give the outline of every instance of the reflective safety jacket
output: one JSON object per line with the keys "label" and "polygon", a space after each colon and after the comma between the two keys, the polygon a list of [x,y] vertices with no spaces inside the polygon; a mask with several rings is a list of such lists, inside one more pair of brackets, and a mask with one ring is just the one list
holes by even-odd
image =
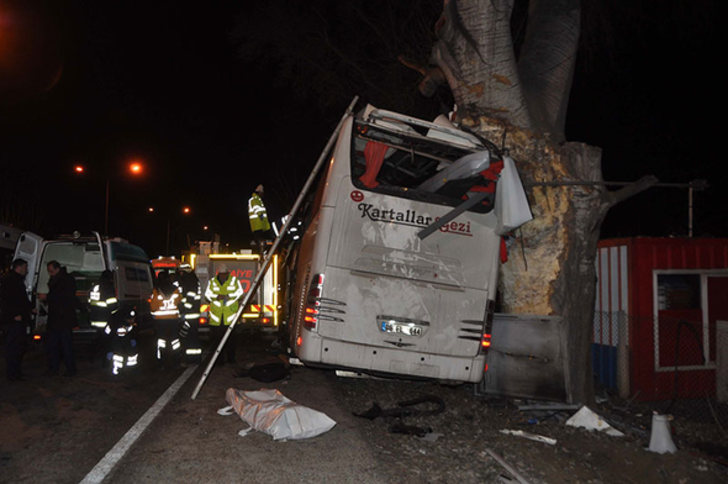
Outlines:
{"label": "reflective safety jacket", "polygon": [[150,303],[151,314],[155,320],[162,320],[179,319],[179,311],[178,307],[180,294],[176,289],[169,294],[166,294],[158,288],[154,288],[154,289]]}
{"label": "reflective safety jacket", "polygon": [[268,231],[271,227],[268,219],[267,212],[262,200],[258,194],[254,192],[249,200],[248,205],[250,225],[253,232],[260,231]]}
{"label": "reflective safety jacket", "polygon": [[216,326],[223,325],[228,326],[232,323],[239,308],[239,301],[244,294],[242,286],[238,278],[230,275],[224,284],[220,284],[216,276],[209,281],[205,292],[205,297],[210,303],[210,326]]}
{"label": "reflective safety jacket", "polygon": [[184,320],[192,320],[199,319],[200,315],[201,297],[201,289],[199,281],[193,280],[189,281],[183,281],[180,287],[181,299],[180,312]]}
{"label": "reflective safety jacket", "polygon": [[119,310],[119,303],[114,288],[113,283],[107,280],[102,280],[92,288],[89,294],[90,316],[90,321],[92,326],[103,329],[107,326],[113,315]]}

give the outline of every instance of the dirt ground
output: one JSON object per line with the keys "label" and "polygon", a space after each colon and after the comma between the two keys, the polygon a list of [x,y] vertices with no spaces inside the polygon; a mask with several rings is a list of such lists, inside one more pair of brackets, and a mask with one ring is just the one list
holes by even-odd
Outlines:
{"label": "dirt ground", "polygon": [[[629,414],[618,414],[607,405],[594,408],[597,413],[613,416],[628,435],[616,438],[563,425],[572,412],[520,413],[512,400],[476,398],[470,385],[451,387],[431,382],[338,378],[332,371],[292,367],[290,378],[267,384],[235,375],[243,366],[277,358],[268,351],[270,339],[245,338],[238,349],[240,365],[215,368],[196,401],[189,399],[202,371],[200,367],[121,461],[105,482],[237,482],[490,483],[515,482],[487,451],[497,453],[530,483],[728,483],[728,469],[694,447],[710,431],[677,419],[673,424],[678,453],[663,455],[647,452],[649,415],[636,405]],[[41,377],[45,362],[39,352],[26,359],[27,382],[10,384],[3,380],[0,384],[0,482],[79,482],[182,372],[155,370],[148,365],[139,374],[121,381],[113,380],[95,363],[79,361],[79,376],[70,379]],[[236,432],[248,426],[236,416],[222,417],[215,412],[226,404],[224,396],[228,387],[250,390],[274,387],[296,402],[324,412],[338,422],[330,432],[304,442],[276,442],[262,432],[240,437]],[[394,420],[370,420],[354,416],[371,408],[374,401],[386,410],[396,407],[398,402],[426,395],[440,397],[446,406],[441,414],[424,417],[405,417],[404,424],[431,429],[434,442],[412,435],[389,432]],[[502,429],[522,430],[556,439],[556,446],[500,433]],[[728,443],[715,431],[711,442],[720,452]]]}
{"label": "dirt ground", "polygon": [[[575,412],[521,412],[514,408],[513,402],[500,399],[486,401],[474,397],[471,388],[465,385],[453,388],[434,383],[373,380],[344,380],[337,382],[343,406],[360,412],[369,408],[373,399],[383,408],[394,408],[399,401],[415,399],[423,395],[436,395],[446,403],[445,411],[437,416],[404,418],[409,425],[431,428],[433,432],[443,434],[436,442],[424,441],[414,436],[389,433],[390,423],[380,418],[373,421],[362,419],[362,430],[388,466],[403,476],[402,482],[452,483],[457,482],[497,482],[501,474],[509,475],[486,451],[490,450],[499,455],[531,483],[723,483],[728,481],[728,468],[700,455],[693,449],[681,446],[679,453],[661,455],[647,451],[649,433],[644,436],[628,434],[624,437],[615,437],[566,426],[564,421]],[[550,445],[500,433],[504,429],[519,430],[556,439],[556,445]]]}

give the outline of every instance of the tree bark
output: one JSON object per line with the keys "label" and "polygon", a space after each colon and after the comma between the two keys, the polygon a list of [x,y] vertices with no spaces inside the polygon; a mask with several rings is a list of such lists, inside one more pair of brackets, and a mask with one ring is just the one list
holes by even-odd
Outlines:
{"label": "tree bark", "polygon": [[580,32],[580,0],[529,0],[528,21],[525,40],[518,63],[519,74],[531,115],[531,128],[537,131],[550,133],[558,140],[563,139],[570,90],[571,88]]}
{"label": "tree bark", "polygon": [[[500,288],[503,312],[519,314],[560,315],[567,325],[570,378],[567,391],[575,402],[587,402],[593,398],[590,349],[596,282],[595,260],[600,225],[606,211],[608,192],[601,186],[570,185],[566,186],[539,186],[526,189],[535,219],[521,228],[516,239],[517,245],[510,249],[508,262],[501,267]],[[464,120],[490,139],[502,139],[516,162],[524,183],[571,181],[601,182],[601,150],[582,143],[555,144],[549,135],[539,134],[482,117],[477,120]]]}
{"label": "tree bark", "polygon": [[514,0],[492,0],[488,1],[466,0],[445,0],[443,14],[436,26],[438,41],[433,48],[431,63],[440,68],[446,77],[458,105],[458,110],[464,117],[484,115],[503,120],[515,125],[529,127],[531,122],[519,78],[510,32],[510,20]]}

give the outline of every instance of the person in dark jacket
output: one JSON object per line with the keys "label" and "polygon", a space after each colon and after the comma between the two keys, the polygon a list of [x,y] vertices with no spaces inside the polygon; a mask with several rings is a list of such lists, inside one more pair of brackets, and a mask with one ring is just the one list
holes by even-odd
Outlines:
{"label": "person in dark jacket", "polygon": [[109,323],[106,328],[111,336],[111,352],[112,374],[116,376],[133,369],[138,364],[138,352],[136,324],[136,307],[128,306],[117,311],[112,315]]}
{"label": "person in dark jacket", "polygon": [[201,307],[201,290],[200,283],[194,272],[182,272],[180,279],[181,305],[179,306],[181,323],[180,333],[185,351],[185,362],[188,364],[197,364],[201,362],[202,352],[199,335],[199,323]]}
{"label": "person in dark jacket", "polygon": [[6,376],[9,381],[22,381],[21,367],[23,354],[27,348],[28,335],[31,319],[32,305],[28,297],[24,281],[28,271],[28,262],[21,259],[16,259],[12,263],[10,272],[4,277],[0,286],[0,323],[6,338],[5,356],[6,360]]}
{"label": "person in dark jacket", "polygon": [[53,375],[58,374],[62,354],[67,376],[72,376],[76,374],[76,368],[73,350],[73,329],[77,324],[76,310],[78,303],[76,296],[76,281],[57,261],[52,261],[47,264],[47,269],[50,276],[49,284],[49,292],[46,297],[48,305],[48,320],[47,324],[48,332],[48,374]]}
{"label": "person in dark jacket", "polygon": [[94,354],[100,352],[102,355],[102,366],[107,366],[110,362],[113,356],[112,345],[113,333],[109,327],[112,317],[116,314],[119,309],[119,303],[116,294],[116,290],[112,271],[108,270],[104,270],[100,278],[89,293],[88,301],[90,308],[90,324],[98,330],[98,347]]}

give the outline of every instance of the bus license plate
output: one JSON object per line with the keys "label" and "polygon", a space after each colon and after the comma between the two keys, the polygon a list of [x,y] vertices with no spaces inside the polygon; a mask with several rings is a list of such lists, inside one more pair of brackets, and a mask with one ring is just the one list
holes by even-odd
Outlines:
{"label": "bus license plate", "polygon": [[402,323],[394,321],[381,321],[381,331],[387,333],[404,334],[410,336],[421,336],[424,331],[422,326],[412,323]]}

